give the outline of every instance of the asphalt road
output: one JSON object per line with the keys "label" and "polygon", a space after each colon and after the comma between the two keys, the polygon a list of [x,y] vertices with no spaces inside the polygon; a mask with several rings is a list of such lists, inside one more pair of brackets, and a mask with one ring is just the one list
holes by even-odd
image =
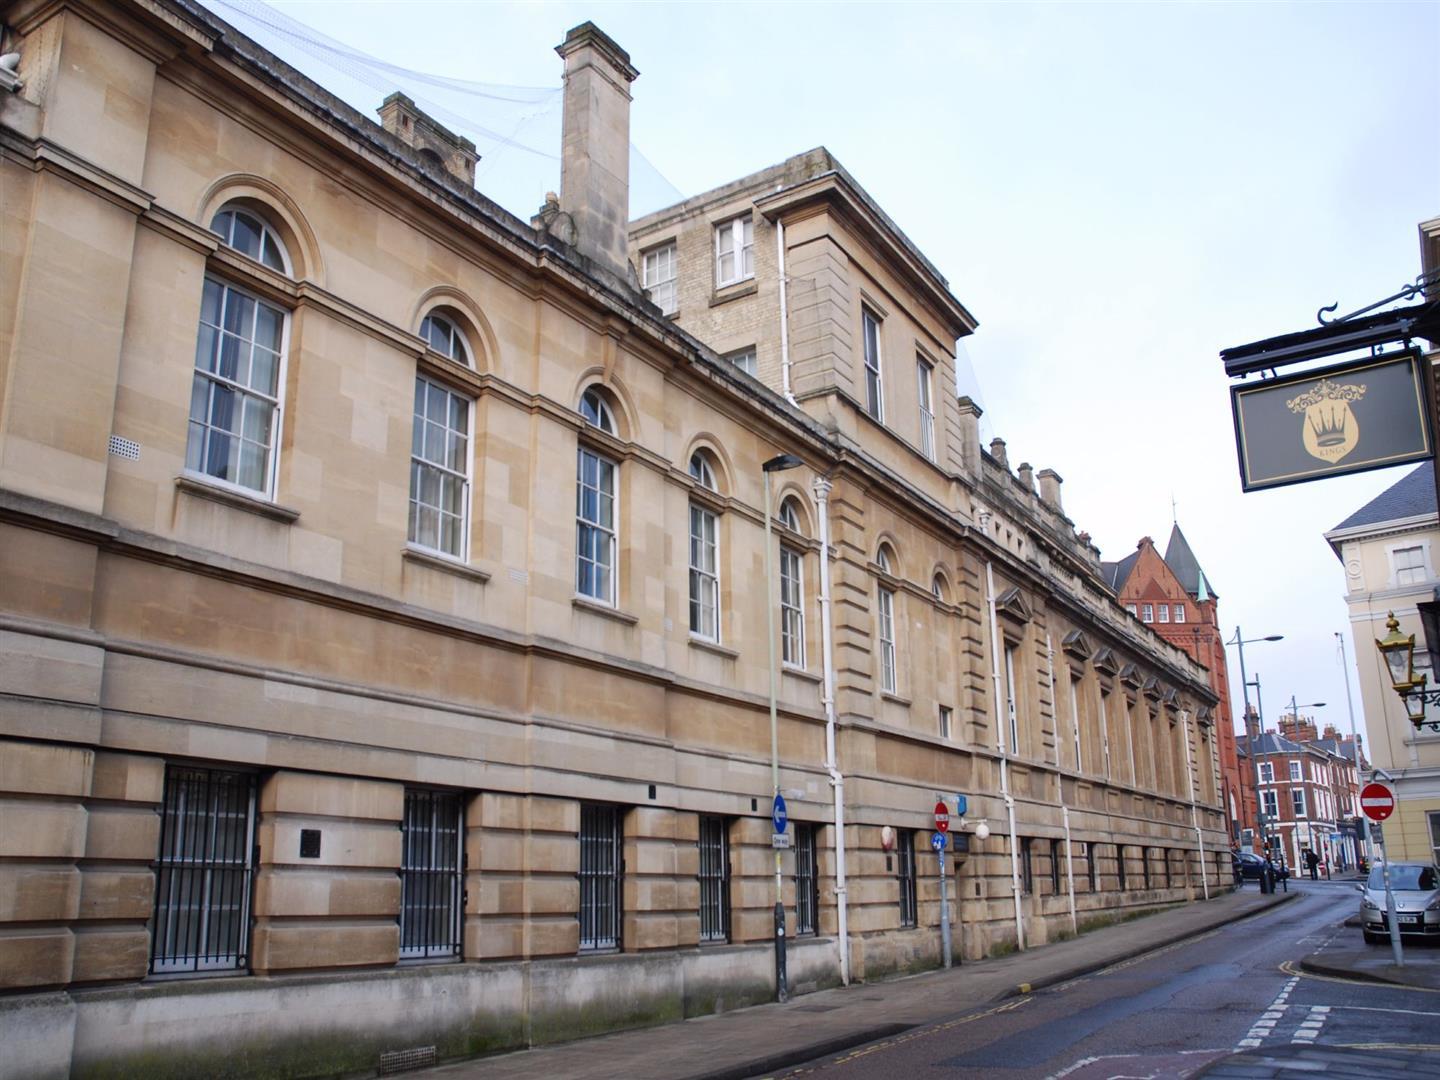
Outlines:
{"label": "asphalt road", "polygon": [[[1325,1047],[1357,1064],[1354,1071],[1330,1061],[1295,1062],[1297,1072],[1360,1076],[1389,1074],[1391,1059],[1400,1060],[1405,1077],[1440,1077],[1440,993],[1335,980],[1300,974],[1296,962],[1336,934],[1360,935],[1359,929],[1339,925],[1356,909],[1357,895],[1351,883],[1291,883],[1301,899],[1272,911],[1047,990],[981,1009],[785,1071],[781,1077],[823,1080],[993,1078],[1008,1080],[1171,1080],[1191,1076],[1235,1053],[1313,1056]],[[1234,1075],[1243,1062],[1231,1062],[1224,1075]],[[1261,1070],[1249,1076],[1281,1075]]]}

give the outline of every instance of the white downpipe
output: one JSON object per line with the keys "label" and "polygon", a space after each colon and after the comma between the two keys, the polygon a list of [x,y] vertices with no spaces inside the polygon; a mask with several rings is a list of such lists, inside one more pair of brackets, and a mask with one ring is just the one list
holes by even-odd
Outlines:
{"label": "white downpipe", "polygon": [[792,405],[797,404],[792,391],[788,337],[788,282],[786,271],[784,228],[783,222],[777,219],[776,224],[778,274],[779,278],[779,308],[782,387],[782,395]]}
{"label": "white downpipe", "polygon": [[1188,710],[1181,711],[1185,734],[1186,755],[1192,823],[1195,832],[1200,863],[1204,899],[1209,900],[1207,864],[1203,843],[1203,834],[1198,822],[1196,799],[1194,767],[1194,759],[1191,753],[1189,718]]}
{"label": "white downpipe", "polygon": [[992,672],[996,710],[997,743],[999,754],[1001,794],[1006,806],[1010,841],[1011,881],[1017,935],[1017,949],[1026,949],[1021,899],[1018,848],[1014,801],[1008,786],[1008,755],[1005,738],[1008,717],[1001,717],[1000,712],[1005,699],[1002,688],[1000,643],[992,562],[986,561],[987,601],[989,617],[992,659]]}
{"label": "white downpipe", "polygon": [[[844,779],[838,768],[836,753],[833,642],[832,633],[829,559],[828,497],[832,485],[826,477],[815,477],[812,488],[816,500],[820,553],[820,592],[819,596],[823,670],[822,699],[826,721],[826,766],[834,797],[836,876],[835,892],[837,901],[838,939],[842,985],[850,984],[844,802]],[[782,311],[783,307],[783,272],[782,268]]]}
{"label": "white downpipe", "polygon": [[[1063,797],[1063,781],[1057,777],[1057,783],[1060,794],[1059,799],[1065,836],[1067,868],[1068,902],[1072,932],[1078,936],[1078,923],[1076,913],[1073,870],[1073,857],[1068,810]],[[1057,775],[1061,767],[1061,753],[1059,739],[1059,729],[1058,700],[1056,694],[1053,641],[1048,631],[1046,635],[1047,662],[1054,733]]]}

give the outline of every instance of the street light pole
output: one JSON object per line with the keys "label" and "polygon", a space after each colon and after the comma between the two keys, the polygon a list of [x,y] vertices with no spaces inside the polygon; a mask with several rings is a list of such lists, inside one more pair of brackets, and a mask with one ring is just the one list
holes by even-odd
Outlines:
{"label": "street light pole", "polygon": [[[1347,793],[1354,794],[1349,803],[1350,816],[1358,821],[1358,792],[1361,781],[1360,753],[1351,690],[1348,675],[1348,664],[1343,633],[1337,631],[1335,635],[1340,648],[1342,675],[1345,685],[1354,763],[1354,777],[1355,785],[1353,791],[1347,786]],[[1368,841],[1368,830],[1362,823],[1361,827],[1367,835],[1363,838],[1357,835],[1355,854],[1358,861],[1363,851],[1368,857],[1367,866],[1374,859]]]}
{"label": "street light pole", "polygon": [[[1236,645],[1240,662],[1247,742],[1252,762],[1252,777],[1257,817],[1257,830],[1260,835],[1262,850],[1269,854],[1265,843],[1264,816],[1260,785],[1260,770],[1256,724],[1260,717],[1252,715],[1248,693],[1249,686],[1244,657],[1244,644],[1259,641],[1277,641],[1282,639],[1283,635],[1269,635],[1253,639],[1244,639],[1241,629],[1237,624],[1234,639],[1225,643]],[[1262,893],[1270,891],[1273,887],[1262,873],[1260,880]]]}
{"label": "street light pole", "polygon": [[[768,655],[768,705],[771,749],[772,806],[777,806],[780,795],[778,756],[776,622],[777,615],[776,584],[774,579],[771,524],[772,510],[771,473],[794,468],[804,464],[799,458],[788,454],[781,454],[764,462],[762,466],[764,489],[764,557],[766,588]],[[774,926],[776,987],[776,1000],[781,1003],[788,1001],[788,988],[783,891],[782,850],[777,846],[774,851],[775,885]]]}
{"label": "street light pole", "polygon": [[[1318,708],[1326,706],[1325,702],[1308,703],[1304,706],[1298,706],[1297,701],[1297,695],[1292,692],[1291,707],[1291,715],[1295,733],[1298,737],[1300,720],[1298,709],[1302,707],[1311,708]],[[1308,819],[1306,823],[1307,836],[1313,851],[1317,843],[1314,833],[1312,808],[1307,802],[1306,810]],[[1297,862],[1297,871],[1299,868],[1298,861],[1300,857],[1299,846],[1299,822],[1297,819],[1294,834]],[[1302,792],[1303,790],[1303,770],[1302,772]],[[1297,743],[1302,741],[1296,738]]]}

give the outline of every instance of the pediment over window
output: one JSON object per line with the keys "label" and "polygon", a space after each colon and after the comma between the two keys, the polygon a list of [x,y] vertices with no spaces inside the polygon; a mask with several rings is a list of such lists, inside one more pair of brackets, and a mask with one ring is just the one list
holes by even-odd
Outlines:
{"label": "pediment over window", "polygon": [[1007,590],[997,599],[996,604],[997,613],[1019,623],[1028,623],[1032,617],[1033,610],[1018,587],[1012,587]]}
{"label": "pediment over window", "polygon": [[1213,713],[1210,707],[1206,706],[1200,706],[1196,713],[1197,722],[1201,725],[1208,727],[1213,725],[1214,720]]}
{"label": "pediment over window", "polygon": [[1062,650],[1076,659],[1083,660],[1090,659],[1095,653],[1093,645],[1083,632],[1075,630],[1067,634],[1062,641]]}
{"label": "pediment over window", "polygon": [[1092,662],[1097,671],[1113,676],[1119,674],[1121,666],[1113,650],[1108,647],[1102,647],[1095,654]]}
{"label": "pediment over window", "polygon": [[1144,680],[1138,668],[1132,663],[1126,663],[1120,668],[1118,676],[1120,680],[1124,685],[1133,689],[1141,689],[1144,684]]}
{"label": "pediment over window", "polygon": [[1143,682],[1143,690],[1146,697],[1154,701],[1159,701],[1163,699],[1165,695],[1165,691],[1156,677],[1148,677]]}

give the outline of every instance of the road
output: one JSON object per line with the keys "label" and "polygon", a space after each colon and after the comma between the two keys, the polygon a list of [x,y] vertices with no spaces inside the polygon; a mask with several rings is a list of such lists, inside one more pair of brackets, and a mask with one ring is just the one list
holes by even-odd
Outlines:
{"label": "road", "polygon": [[[1336,934],[1359,935],[1359,929],[1339,925],[1356,907],[1356,893],[1349,882],[1291,883],[1301,898],[1272,911],[1049,989],[955,1017],[785,1071],[780,1077],[825,1080],[985,1077],[1007,1080],[1173,1080],[1194,1075],[1235,1052],[1296,1057],[1293,1074],[1321,1072],[1360,1077],[1388,1075],[1397,1060],[1403,1077],[1440,1077],[1440,993],[1327,979],[1300,973],[1296,963]],[[1243,1071],[1244,1061],[1217,1066],[1217,1075],[1281,1075],[1277,1072]]]}

